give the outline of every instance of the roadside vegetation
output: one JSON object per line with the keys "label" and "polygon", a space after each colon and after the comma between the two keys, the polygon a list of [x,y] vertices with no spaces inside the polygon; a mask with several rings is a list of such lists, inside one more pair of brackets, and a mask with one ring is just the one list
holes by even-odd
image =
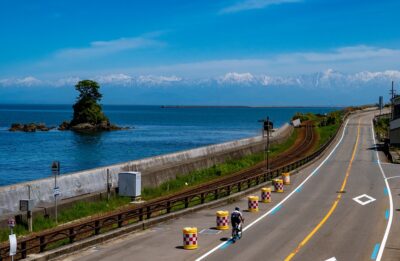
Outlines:
{"label": "roadside vegetation", "polygon": [[378,137],[380,141],[384,141],[384,140],[389,138],[388,136],[389,130],[390,118],[388,117],[379,117],[374,120],[374,126],[376,134]]}
{"label": "roadside vegetation", "polygon": [[[142,197],[147,200],[174,193],[186,188],[194,186],[232,174],[250,167],[264,160],[264,152],[259,152],[261,153],[251,154],[240,159],[230,160],[221,164],[217,164],[210,168],[205,169],[192,172],[186,175],[178,176],[176,179],[165,182],[158,187],[154,188],[145,188],[142,193]],[[298,132],[296,128],[292,135],[283,143],[270,146],[270,152],[269,154],[270,158],[274,158],[280,153],[288,149],[293,145],[297,138]]]}
{"label": "roadside vegetation", "polygon": [[316,149],[320,148],[323,145],[333,136],[334,136],[338,128],[339,128],[345,112],[344,110],[339,110],[337,111],[333,111],[329,113],[325,114],[319,114],[305,113],[307,114],[297,113],[295,114],[292,119],[300,119],[301,122],[308,121],[312,121],[316,127],[316,131],[318,135],[318,141]]}
{"label": "roadside vegetation", "polygon": [[[132,200],[128,197],[112,196],[108,202],[106,199],[93,202],[84,202],[82,201],[74,203],[70,208],[66,209],[60,211],[58,215],[58,220],[59,224],[67,223],[81,218],[91,216],[96,214],[100,214],[115,210],[125,205],[130,204],[128,203]],[[36,216],[33,220],[33,232],[36,232],[55,227],[57,226],[53,218],[47,218],[43,216]],[[19,236],[30,234],[27,229],[27,224],[17,224],[13,231]],[[0,231],[0,242],[8,241],[9,229],[2,228]]]}

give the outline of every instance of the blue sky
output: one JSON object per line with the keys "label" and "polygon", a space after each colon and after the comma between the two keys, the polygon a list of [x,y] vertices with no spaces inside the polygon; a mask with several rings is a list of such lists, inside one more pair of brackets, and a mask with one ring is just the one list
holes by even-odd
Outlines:
{"label": "blue sky", "polygon": [[[211,89],[225,84],[237,88],[258,88],[263,86],[278,94],[281,86],[321,92],[321,103],[330,103],[323,96],[325,88],[371,88],[374,84],[373,95],[385,94],[391,80],[400,80],[400,37],[398,13],[400,1],[286,0],[158,1],[112,1],[38,0],[34,1],[2,0],[0,4],[0,34],[2,38],[0,42],[0,102],[43,102],[39,99],[29,99],[29,95],[40,87],[41,91],[54,96],[52,88],[61,88],[60,92],[66,92],[79,79],[89,78],[98,80],[104,87],[120,91],[122,96],[136,88],[146,88],[148,100],[132,100],[133,103],[150,103],[155,96],[168,96],[168,87],[179,88],[175,93],[193,95],[193,86]],[[181,103],[176,94],[172,99],[154,99],[158,102]],[[225,99],[221,97],[219,104],[235,104],[235,97]],[[348,97],[336,103],[348,104],[356,101]],[[283,101],[279,104],[294,103],[296,97]],[[72,102],[70,97],[56,102],[65,103]],[[104,102],[117,103],[117,97]],[[244,103],[253,103],[250,96]],[[361,102],[368,102],[372,95]]]}

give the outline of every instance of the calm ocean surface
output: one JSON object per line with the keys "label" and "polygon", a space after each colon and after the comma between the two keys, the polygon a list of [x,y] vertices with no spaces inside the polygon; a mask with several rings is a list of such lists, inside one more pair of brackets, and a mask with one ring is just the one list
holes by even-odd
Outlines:
{"label": "calm ocean surface", "polygon": [[49,126],[56,126],[64,120],[70,120],[72,116],[72,107],[68,105],[0,105],[0,186],[22,182],[51,176],[50,165],[53,160],[59,160],[61,164],[61,173],[68,173],[136,159],[154,156],[247,137],[259,135],[261,126],[256,120],[269,116],[277,128],[282,125],[290,119],[295,112],[327,113],[335,108],[184,108],[162,108],[158,106],[104,106],[104,111],[113,123],[122,126],[134,127],[134,129],[101,133],[90,135],[79,134],[68,131],[63,132],[55,130],[48,132],[24,133],[7,131],[11,124],[15,122],[23,123],[36,122],[42,122]]}

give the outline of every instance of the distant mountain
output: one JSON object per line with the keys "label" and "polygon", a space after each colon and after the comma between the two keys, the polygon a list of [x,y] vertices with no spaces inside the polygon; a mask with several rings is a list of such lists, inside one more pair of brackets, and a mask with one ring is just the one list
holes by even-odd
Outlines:
{"label": "distant mountain", "polygon": [[[256,75],[249,73],[230,72],[218,77],[210,78],[193,79],[176,76],[157,76],[153,75],[135,76],[124,74],[114,74],[90,77],[101,84],[104,96],[103,103],[108,104],[138,104],[171,105],[226,105],[259,106],[284,106],[299,105],[304,106],[313,105],[330,106],[353,105],[371,103],[376,103],[380,95],[384,96],[387,102],[391,80],[395,81],[397,86],[400,79],[400,71],[369,72],[369,71],[348,74],[332,70],[327,70],[323,72],[293,76],[273,76],[265,74]],[[14,79],[0,79],[0,103],[45,103],[49,104],[66,103],[73,103],[76,96],[73,86],[80,78],[74,77],[51,80],[42,80],[35,77],[29,76],[24,78]]]}

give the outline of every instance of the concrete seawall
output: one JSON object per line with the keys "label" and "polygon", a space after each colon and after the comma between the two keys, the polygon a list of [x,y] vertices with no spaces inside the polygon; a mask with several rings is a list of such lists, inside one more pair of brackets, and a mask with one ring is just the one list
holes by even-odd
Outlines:
{"label": "concrete seawall", "polygon": [[[174,178],[178,175],[183,175],[195,170],[211,167],[215,164],[224,162],[230,159],[236,159],[252,153],[258,152],[263,150],[265,142],[261,136],[254,137],[218,144],[159,156],[117,164],[113,165],[59,176],[57,180],[58,185],[61,191],[60,201],[69,200],[72,198],[94,193],[98,193],[106,190],[107,174],[107,168],[111,174],[113,187],[116,187],[118,183],[118,173],[122,171],[133,171],[137,170],[142,172],[142,187],[154,187],[166,181]],[[28,198],[28,194],[29,186],[31,189],[31,197],[35,202],[35,206],[45,208],[53,201],[53,196],[54,178],[47,178],[38,180],[8,186],[0,187],[0,219],[10,215],[14,215],[19,213],[19,200]],[[272,144],[279,143],[287,139],[293,131],[293,127],[287,124],[273,133],[270,140]]]}

